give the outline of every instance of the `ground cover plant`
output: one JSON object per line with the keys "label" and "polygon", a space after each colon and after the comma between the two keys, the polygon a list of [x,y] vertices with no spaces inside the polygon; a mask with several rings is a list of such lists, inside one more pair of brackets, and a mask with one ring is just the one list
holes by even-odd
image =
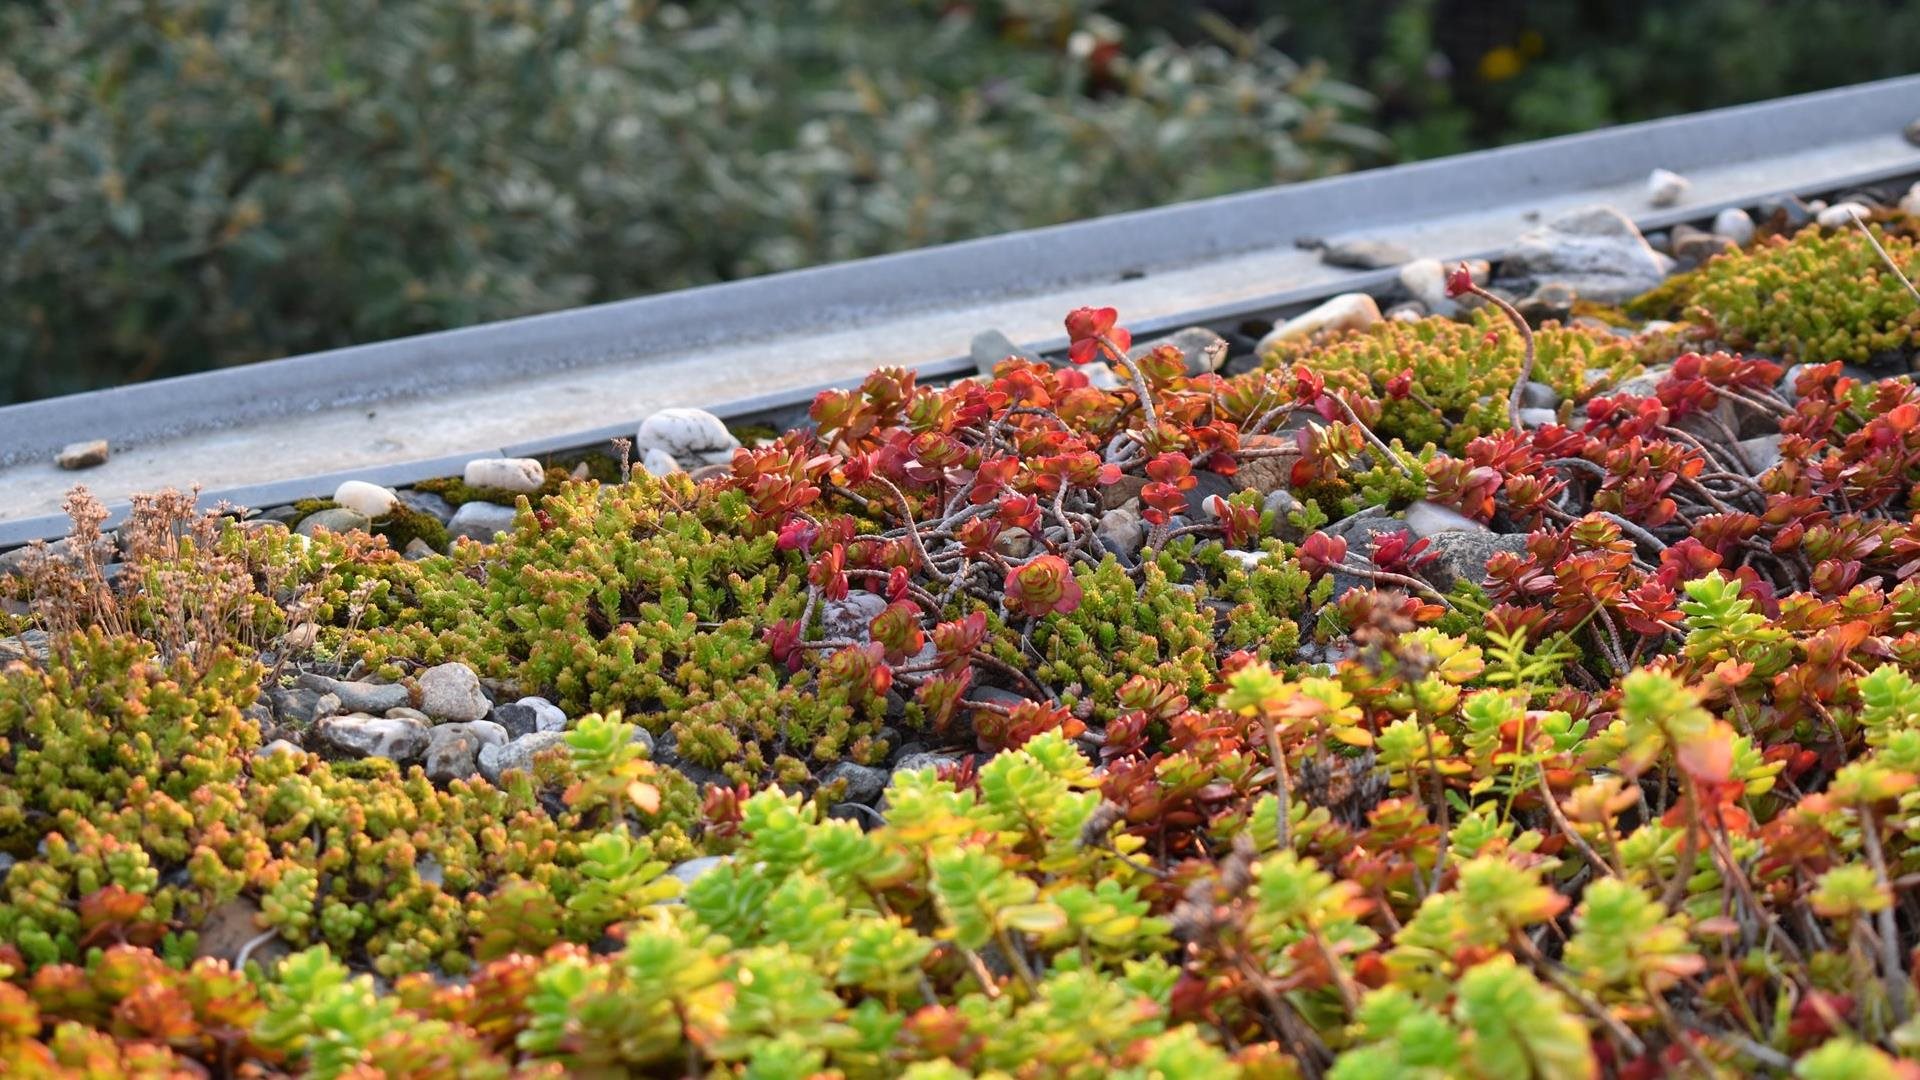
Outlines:
{"label": "ground cover plant", "polygon": [[[1704,266],[1672,323],[1642,330],[1526,323],[1461,269],[1449,285],[1468,313],[1278,345],[1248,371],[1194,374],[1176,347],[1135,356],[1120,312],[1086,307],[1066,316],[1074,364],[1009,358],[983,377],[932,388],[893,368],[816,400],[807,425],[738,452],[722,475],[555,480],[496,542],[409,560],[381,536],[300,535],[155,496],[117,536],[83,494],[66,545],[34,553],[11,579],[0,695],[0,1069],[20,1075],[1210,1077],[1913,1076],[1920,1047],[1920,900],[1920,388],[1885,365],[1912,361],[1910,310],[1871,301],[1820,314],[1821,342],[1766,352],[1800,324],[1740,294],[1768,260],[1809,298],[1851,251],[1819,227]],[[504,721],[514,694],[540,694],[566,716],[503,768],[443,776],[381,748],[348,753],[285,706],[307,684],[430,709],[449,665],[476,673]],[[1865,341],[1884,378],[1815,351]],[[1561,398],[1548,418],[1522,413],[1532,383]],[[1887,232],[1888,258],[1911,270],[1912,244]]]}

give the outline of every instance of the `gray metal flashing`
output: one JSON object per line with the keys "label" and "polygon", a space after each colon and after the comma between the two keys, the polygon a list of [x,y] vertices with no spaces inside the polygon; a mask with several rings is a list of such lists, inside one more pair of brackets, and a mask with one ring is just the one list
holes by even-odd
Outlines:
{"label": "gray metal flashing", "polygon": [[[399,484],[459,470],[459,461],[496,452],[537,455],[613,437],[662,405],[733,401],[715,410],[732,418],[800,406],[820,387],[844,383],[883,363],[915,367],[928,376],[963,374],[971,366],[956,354],[976,330],[994,326],[1041,352],[1061,348],[1059,316],[1080,302],[1116,303],[1137,337],[1184,325],[1279,312],[1334,293],[1391,286],[1393,271],[1356,272],[1324,266],[1300,239],[1387,235],[1424,257],[1492,256],[1533,218],[1585,202],[1613,202],[1650,229],[1781,194],[1829,191],[1920,171],[1920,153],[1900,132],[1920,111],[1920,75],[806,270],[0,408],[0,547],[63,531],[53,509],[67,483],[86,482],[113,505],[147,486],[203,482],[208,498],[253,504],[326,493],[348,476]],[[84,474],[59,474],[46,460],[64,442],[103,435],[115,442],[115,460]],[[1651,167],[1674,168],[1694,181],[1686,200],[1670,209],[1647,208],[1640,186]]]}

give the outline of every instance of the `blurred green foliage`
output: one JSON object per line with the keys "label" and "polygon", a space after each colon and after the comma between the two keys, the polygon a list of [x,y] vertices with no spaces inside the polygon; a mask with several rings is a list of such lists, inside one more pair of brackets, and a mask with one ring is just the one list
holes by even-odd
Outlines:
{"label": "blurred green foliage", "polygon": [[1362,125],[1370,99],[1244,34],[1178,44],[1086,29],[1072,3],[954,5],[927,0],[787,0],[669,4],[630,0],[62,0],[0,4],[0,402],[238,363],[1078,218],[1329,172],[1385,158],[1387,143]]}

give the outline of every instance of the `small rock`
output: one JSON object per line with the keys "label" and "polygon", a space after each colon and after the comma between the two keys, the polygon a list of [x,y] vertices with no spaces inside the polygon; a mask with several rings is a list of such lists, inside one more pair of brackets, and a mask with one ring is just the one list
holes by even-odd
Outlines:
{"label": "small rock", "polygon": [[557,747],[565,747],[565,734],[558,732],[536,732],[513,739],[505,744],[488,744],[481,747],[477,756],[477,765],[482,776],[490,783],[497,786],[506,771],[531,769],[535,756]]}
{"label": "small rock", "polygon": [[568,718],[564,711],[544,697],[536,696],[527,696],[519,699],[515,704],[532,709],[535,714],[535,731],[566,731],[568,723]]}
{"label": "small rock", "polygon": [[1194,376],[1217,371],[1227,354],[1228,344],[1221,335],[1205,327],[1196,326],[1184,328],[1168,335],[1135,345],[1129,351],[1129,358],[1135,360],[1142,358],[1163,345],[1169,345],[1179,349],[1186,362],[1188,376]]}
{"label": "small rock", "polygon": [[15,660],[46,665],[50,658],[50,641],[46,630],[31,629],[17,635],[0,638],[0,668]]}
{"label": "small rock", "polygon": [[683,470],[677,460],[670,454],[658,448],[650,448],[644,452],[641,462],[644,471],[653,477],[666,477]]}
{"label": "small rock", "polygon": [[56,455],[55,462],[59,468],[69,470],[79,470],[98,466],[108,462],[110,451],[109,442],[103,438],[66,444]]}
{"label": "small rock", "polygon": [[690,471],[689,478],[696,483],[704,483],[710,480],[725,478],[731,474],[731,464],[716,464],[714,465],[704,465]]}
{"label": "small rock", "polygon": [[1400,284],[1414,299],[1430,311],[1441,314],[1449,314],[1456,305],[1447,295],[1446,288],[1447,269],[1438,259],[1424,258],[1408,262],[1399,268],[1398,277]]}
{"label": "small rock", "polygon": [[1430,540],[1428,550],[1435,558],[1423,568],[1424,575],[1441,591],[1450,590],[1458,581],[1466,580],[1483,586],[1487,579],[1487,563],[1497,553],[1504,551],[1525,555],[1526,536],[1516,534],[1496,534],[1483,529],[1479,531],[1449,531],[1435,534]]}
{"label": "small rock", "polygon": [[1003,333],[997,330],[988,330],[975,335],[970,346],[970,357],[978,374],[990,377],[998,363],[1009,357],[1016,357],[1031,362],[1038,360],[1034,355],[1021,349]]}
{"label": "small rock", "polygon": [[682,464],[697,460],[705,464],[724,464],[741,445],[718,417],[707,411],[693,408],[675,407],[661,410],[646,418],[638,430],[635,448],[643,453],[650,449],[660,449]]}
{"label": "small rock", "polygon": [[299,686],[336,697],[339,707],[347,711],[374,714],[383,714],[390,710],[411,704],[411,693],[404,685],[341,681],[315,673],[301,673],[296,680]]}
{"label": "small rock", "polygon": [[850,590],[845,598],[824,603],[821,616],[823,631],[828,638],[849,638],[863,642],[869,640],[871,623],[889,606],[886,597],[863,590]]}
{"label": "small rock", "polygon": [[690,885],[709,872],[717,868],[727,861],[727,856],[709,856],[698,857],[678,863],[668,870],[666,876],[679,880],[684,885]]}
{"label": "small rock", "polygon": [[1333,297],[1320,305],[1278,326],[1262,338],[1255,349],[1262,356],[1279,343],[1309,338],[1324,332],[1359,330],[1381,323],[1382,317],[1375,298],[1365,293],[1349,293]]}
{"label": "small rock", "polygon": [[1689,229],[1684,237],[1675,240],[1673,253],[1679,268],[1689,269],[1701,265],[1714,256],[1737,249],[1738,245],[1732,240],[1717,233]]}
{"label": "small rock", "polygon": [[1234,485],[1243,490],[1254,490],[1264,493],[1288,486],[1293,465],[1299,460],[1298,445],[1294,438],[1270,435],[1246,436],[1241,443],[1241,451],[1261,451],[1261,456],[1243,457],[1232,480]]}
{"label": "small rock", "polygon": [[505,730],[510,737],[514,738],[537,731],[538,715],[534,709],[517,703],[497,705],[490,715],[491,719]]}
{"label": "small rock", "polygon": [[463,537],[485,543],[493,543],[496,534],[513,531],[516,514],[516,508],[483,502],[467,502],[460,506],[448,524],[449,535],[454,538]]}
{"label": "small rock", "polygon": [[299,755],[304,753],[303,749],[298,745],[286,739],[276,739],[255,751],[255,758],[265,758],[277,755]]}
{"label": "small rock", "polygon": [[1755,234],[1755,225],[1753,219],[1745,210],[1738,208],[1727,208],[1720,211],[1714,218],[1711,230],[1714,234],[1729,240],[1736,246],[1743,247],[1752,242]]}
{"label": "small rock", "polygon": [[1111,392],[1120,389],[1123,384],[1110,365],[1104,362],[1094,361],[1078,367],[1078,369],[1088,380],[1090,386],[1095,389]]}
{"label": "small rock", "polygon": [[1913,145],[1920,146],[1920,118],[1916,118],[1905,126],[1903,133],[1906,140]]}
{"label": "small rock", "polygon": [[358,715],[328,717],[320,720],[314,730],[323,743],[335,750],[359,758],[380,757],[404,764],[418,759],[428,746],[430,727],[418,721]]}
{"label": "small rock", "polygon": [[1520,403],[1522,407],[1556,409],[1562,400],[1558,391],[1548,384],[1530,379],[1522,388]]}
{"label": "small rock", "polygon": [[434,517],[444,525],[454,517],[454,508],[443,498],[435,493],[409,488],[396,491],[401,504],[408,509]]}
{"label": "small rock", "polygon": [[1106,549],[1120,555],[1129,562],[1136,556],[1144,542],[1145,532],[1144,524],[1138,514],[1123,507],[1110,510],[1103,514],[1096,528],[1096,534]]}
{"label": "small rock", "polygon": [[254,901],[245,897],[235,897],[214,907],[198,924],[195,957],[223,960],[230,964],[239,964],[244,953],[246,963],[258,963],[263,970],[273,971],[281,960],[293,952],[292,946],[275,934],[268,933],[260,906]]}
{"label": "small rock", "polygon": [[410,538],[402,553],[407,560],[416,562],[431,558],[440,554],[434,547],[418,536]]}
{"label": "small rock", "polygon": [[1322,251],[1322,261],[1328,265],[1358,269],[1383,269],[1407,263],[1412,257],[1411,252],[1403,246],[1394,242],[1375,239],[1358,238],[1332,242]]}
{"label": "small rock", "polygon": [[445,872],[439,861],[430,854],[422,854],[417,859],[414,866],[416,875],[422,883],[435,887],[442,887],[445,882]]}
{"label": "small rock", "polygon": [[1649,247],[1659,254],[1671,254],[1671,234],[1666,230],[1658,230],[1645,234],[1645,239]]}
{"label": "small rock", "polygon": [[925,769],[934,769],[963,762],[967,755],[944,751],[921,751],[902,755],[893,765],[893,772],[910,772]]}
{"label": "small rock", "polygon": [[315,720],[315,710],[322,696],[318,692],[302,688],[274,688],[267,690],[265,696],[280,724],[305,727]]}
{"label": "small rock", "polygon": [[1385,312],[1384,316],[1387,321],[1409,323],[1418,322],[1427,317],[1427,311],[1426,306],[1417,301],[1406,301],[1391,307]]}
{"label": "small rock", "polygon": [[1278,489],[1267,495],[1263,503],[1263,512],[1273,514],[1272,526],[1273,535],[1290,542],[1298,542],[1305,534],[1290,521],[1290,516],[1304,508],[1288,490]]}
{"label": "small rock", "polygon": [[1490,531],[1483,525],[1451,508],[1426,500],[1417,500],[1405,509],[1405,522],[1408,530],[1417,538],[1430,538],[1443,532],[1483,532]]}
{"label": "small rock", "polygon": [[434,722],[431,717],[416,709],[409,707],[398,707],[387,710],[384,715],[389,718],[402,719],[413,719],[431,726]]}
{"label": "small rock", "polygon": [[630,743],[641,745],[644,749],[647,760],[653,760],[657,750],[655,738],[651,732],[643,726],[636,725],[633,733],[630,739]]}
{"label": "small rock", "polygon": [[1504,263],[1504,273],[1562,282],[1572,287],[1580,297],[1603,303],[1622,303],[1659,285],[1666,275],[1660,256],[1650,248],[1630,219],[1610,206],[1590,206],[1561,214],[1545,224],[1527,231],[1518,239]]}
{"label": "small rock", "polygon": [[995,537],[993,545],[996,552],[1006,558],[1016,560],[1024,559],[1032,550],[1034,545],[1032,537],[1028,530],[1016,526],[1004,530]]}
{"label": "small rock", "polygon": [[313,719],[318,720],[341,714],[343,710],[341,701],[336,694],[324,693],[318,697],[313,707],[312,714]]}
{"label": "small rock", "polygon": [[545,470],[539,461],[529,458],[485,458],[468,462],[464,471],[464,483],[471,487],[495,489],[518,493],[534,493],[545,484]]}
{"label": "small rock", "polygon": [[297,536],[312,537],[324,531],[340,534],[357,531],[366,532],[371,528],[371,519],[366,515],[350,508],[341,507],[320,510],[303,518],[294,531]]}
{"label": "small rock", "polygon": [[1793,196],[1786,196],[1765,201],[1759,205],[1760,220],[1767,221],[1777,218],[1787,229],[1796,229],[1810,223],[1813,219],[1814,211],[1808,204]]}
{"label": "small rock", "polygon": [[439,722],[467,722],[480,720],[487,715],[491,707],[474,672],[463,663],[451,662],[438,665],[420,674],[417,680],[420,693],[420,710]]}
{"label": "small rock", "polygon": [[871,805],[884,793],[889,777],[887,771],[843,760],[819,775],[818,780],[822,787],[845,780],[846,788],[839,801]]}
{"label": "small rock", "polygon": [[484,720],[471,722],[443,724],[432,728],[424,754],[424,769],[429,779],[440,783],[469,778],[478,772],[477,754],[486,746],[504,746],[508,741],[507,731],[500,724]]}
{"label": "small rock", "polygon": [[1897,207],[1900,212],[1912,216],[1920,216],[1920,182],[1916,182],[1898,201]]}
{"label": "small rock", "polygon": [[340,484],[335,490],[333,501],[344,508],[358,512],[370,519],[384,517],[400,504],[398,494],[386,487],[360,480],[349,480]]}
{"label": "small rock", "polygon": [[1262,551],[1249,551],[1231,548],[1227,548],[1221,553],[1227,558],[1238,563],[1243,571],[1248,573],[1252,572],[1269,558],[1268,552]]}
{"label": "small rock", "polygon": [[1523,408],[1517,411],[1521,426],[1528,429],[1535,429],[1559,422],[1557,410],[1543,408]]}
{"label": "small rock", "polygon": [[1646,185],[1649,204],[1655,207],[1668,207],[1676,204],[1682,199],[1691,185],[1684,176],[1663,168],[1656,168],[1649,174]]}
{"label": "small rock", "polygon": [[1782,437],[1776,433],[1741,440],[1735,444],[1741,457],[1747,464],[1750,475],[1758,476],[1770,469],[1781,460],[1780,448]]}
{"label": "small rock", "polygon": [[1872,209],[1860,203],[1848,201],[1835,204],[1819,211],[1814,219],[1822,228],[1833,229],[1853,228],[1856,216],[1862,221],[1868,220]]}
{"label": "small rock", "polygon": [[1216,497],[1224,499],[1234,494],[1237,489],[1233,480],[1210,470],[1199,470],[1190,475],[1197,482],[1184,493],[1186,501],[1184,510],[1187,516],[1195,519],[1210,518],[1211,514],[1207,509],[1208,500]]}
{"label": "small rock", "polygon": [[1531,294],[1516,303],[1516,307],[1530,323],[1536,324],[1549,320],[1566,321],[1578,297],[1575,289],[1563,281],[1546,281],[1538,285]]}
{"label": "small rock", "polygon": [[1100,488],[1101,510],[1111,510],[1132,502],[1138,498],[1147,483],[1146,477],[1124,473],[1114,483]]}

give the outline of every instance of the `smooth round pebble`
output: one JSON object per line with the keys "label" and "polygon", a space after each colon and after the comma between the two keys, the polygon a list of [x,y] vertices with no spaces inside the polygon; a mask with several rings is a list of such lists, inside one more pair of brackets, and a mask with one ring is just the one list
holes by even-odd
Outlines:
{"label": "smooth round pebble", "polygon": [[489,458],[470,461],[465,468],[463,480],[470,487],[495,489],[518,493],[530,493],[538,491],[545,482],[545,470],[537,460],[529,458]]}
{"label": "smooth round pebble", "polygon": [[360,480],[348,480],[339,485],[334,492],[333,501],[343,508],[351,510],[370,518],[382,517],[390,513],[400,501],[395,492],[383,486]]}

